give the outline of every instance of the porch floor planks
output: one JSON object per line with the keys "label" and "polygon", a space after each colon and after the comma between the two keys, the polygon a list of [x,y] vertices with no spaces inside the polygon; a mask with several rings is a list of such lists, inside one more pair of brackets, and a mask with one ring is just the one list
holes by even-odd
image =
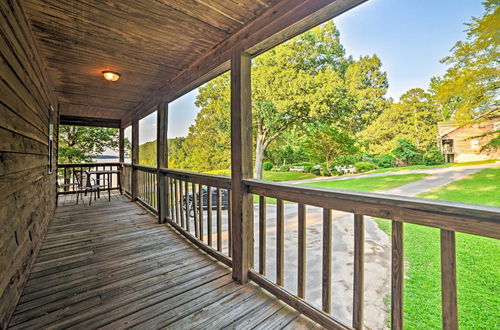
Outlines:
{"label": "porch floor planks", "polygon": [[157,219],[142,208],[118,194],[113,194],[111,202],[101,196],[99,203],[74,205],[71,198],[65,196],[65,203],[60,203],[50,224],[38,256],[10,324],[11,329],[31,329],[35,328],[60,329],[69,327],[90,329],[101,328],[116,329],[129,328],[146,329],[170,328],[174,329],[217,328],[287,328],[308,329],[317,325],[254,284],[240,285],[232,281],[230,269],[212,259],[188,242],[167,225],[157,224]]}

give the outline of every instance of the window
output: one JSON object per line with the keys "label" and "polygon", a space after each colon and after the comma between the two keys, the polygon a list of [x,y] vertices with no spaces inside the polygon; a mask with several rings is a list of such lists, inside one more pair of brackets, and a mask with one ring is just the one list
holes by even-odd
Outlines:
{"label": "window", "polygon": [[498,122],[494,122],[493,126],[493,130],[495,131],[500,130],[500,121]]}
{"label": "window", "polygon": [[471,149],[479,149],[479,141],[477,140],[471,140]]}

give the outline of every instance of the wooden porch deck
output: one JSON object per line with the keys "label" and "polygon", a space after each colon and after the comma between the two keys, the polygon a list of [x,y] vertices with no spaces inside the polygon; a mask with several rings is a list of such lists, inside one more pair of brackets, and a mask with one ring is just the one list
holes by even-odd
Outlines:
{"label": "wooden porch deck", "polygon": [[129,328],[152,329],[160,328],[183,329],[206,328],[256,328],[269,329],[292,328],[319,328],[321,327],[254,284],[239,285],[232,281],[229,269],[197,249],[168,226],[157,224],[157,219],[124,196],[114,194],[111,202],[103,201],[90,206],[86,204],[59,206],[49,226],[40,252],[32,269],[31,274],[10,323],[10,328],[44,328],[57,329],[69,327],[83,329],[103,328],[112,329]]}

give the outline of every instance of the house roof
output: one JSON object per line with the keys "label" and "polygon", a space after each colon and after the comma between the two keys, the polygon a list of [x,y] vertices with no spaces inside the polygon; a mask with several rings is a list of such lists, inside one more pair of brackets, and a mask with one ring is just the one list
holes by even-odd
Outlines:
{"label": "house roof", "polygon": [[[470,124],[470,123],[465,124],[467,125],[459,125],[456,127],[445,133],[438,136],[441,139],[445,137],[453,132],[466,126]],[[494,109],[489,111],[488,111],[483,114],[480,115],[475,117],[472,121],[475,121],[485,117],[492,113],[497,112],[495,111],[500,111],[500,109]]]}

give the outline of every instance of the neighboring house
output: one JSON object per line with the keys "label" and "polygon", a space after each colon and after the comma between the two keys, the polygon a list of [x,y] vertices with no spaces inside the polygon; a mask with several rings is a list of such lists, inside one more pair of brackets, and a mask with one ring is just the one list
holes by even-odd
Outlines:
{"label": "neighboring house", "polygon": [[444,122],[438,124],[438,142],[447,162],[453,162],[458,163],[463,162],[496,159],[500,158],[499,150],[481,150],[481,148],[494,138],[494,134],[483,136],[486,133],[500,130],[500,110],[496,109],[474,119],[474,121],[466,125],[462,126],[452,122]]}

